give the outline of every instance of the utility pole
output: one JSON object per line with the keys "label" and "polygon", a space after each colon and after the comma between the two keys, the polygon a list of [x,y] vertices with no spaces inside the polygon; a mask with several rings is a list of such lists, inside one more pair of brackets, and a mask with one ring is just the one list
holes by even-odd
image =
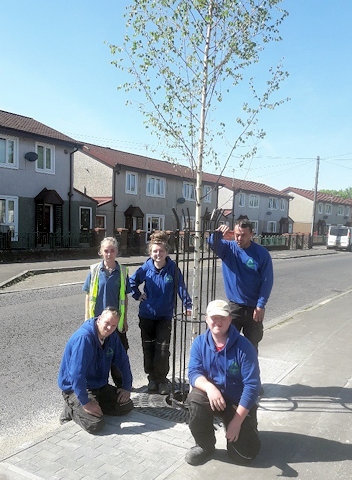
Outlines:
{"label": "utility pole", "polygon": [[314,191],[313,210],[312,216],[311,233],[311,246],[313,246],[313,242],[314,228],[316,212],[316,204],[317,198],[318,184],[319,170],[320,158],[321,157],[317,156],[316,165],[315,185]]}

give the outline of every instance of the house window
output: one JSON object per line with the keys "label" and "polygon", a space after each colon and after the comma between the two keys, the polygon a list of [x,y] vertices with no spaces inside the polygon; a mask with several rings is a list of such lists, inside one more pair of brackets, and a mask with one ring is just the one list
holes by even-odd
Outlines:
{"label": "house window", "polygon": [[185,183],[187,182],[183,183],[183,197],[187,200],[195,200],[195,187],[193,183]]}
{"label": "house window", "polygon": [[277,222],[275,221],[269,221],[267,224],[267,232],[270,233],[275,233],[277,232],[276,228]]}
{"label": "house window", "polygon": [[330,215],[332,212],[332,205],[330,204],[325,204],[325,214]]}
{"label": "house window", "polygon": [[211,203],[212,195],[212,188],[208,185],[204,185],[203,188],[203,199],[204,203]]}
{"label": "house window", "polygon": [[339,216],[343,216],[344,211],[344,207],[340,205],[337,208],[337,215]]}
{"label": "house window", "polygon": [[281,198],[280,201],[280,210],[283,211],[285,210],[285,199]]}
{"label": "house window", "polygon": [[104,215],[96,215],[96,228],[102,229],[106,229],[106,216]]}
{"label": "house window", "polygon": [[147,175],[147,183],[146,194],[147,196],[160,197],[165,198],[165,180],[166,179]]}
{"label": "house window", "polygon": [[275,197],[270,197],[268,203],[268,208],[272,210],[277,209],[278,207],[277,198]]}
{"label": "house window", "polygon": [[18,168],[18,140],[15,138],[1,135],[0,138],[0,167],[14,168]]}
{"label": "house window", "polygon": [[55,174],[55,147],[51,145],[36,143],[36,152],[38,156],[36,163],[36,172]]}
{"label": "house window", "polygon": [[348,218],[350,215],[350,208],[349,206],[345,206],[345,214]]}
{"label": "house window", "polygon": [[0,232],[5,233],[10,229],[12,240],[18,241],[18,197],[2,196],[0,198]]}
{"label": "house window", "polygon": [[258,221],[251,221],[253,233],[253,235],[257,235],[258,233]]}
{"label": "house window", "polygon": [[164,230],[165,215],[155,215],[149,214],[151,215],[146,215],[146,219],[147,233],[149,234],[156,230]]}
{"label": "house window", "polygon": [[323,205],[324,204],[320,203],[318,205],[318,212],[319,214],[323,214]]}
{"label": "house window", "polygon": [[241,192],[239,195],[239,207],[244,207],[245,205],[245,194]]}
{"label": "house window", "polygon": [[258,208],[259,206],[259,197],[257,195],[253,195],[253,194],[249,196],[249,207],[254,208]]}
{"label": "house window", "polygon": [[130,172],[126,172],[126,185],[125,189],[126,193],[133,194],[137,195],[137,174]]}

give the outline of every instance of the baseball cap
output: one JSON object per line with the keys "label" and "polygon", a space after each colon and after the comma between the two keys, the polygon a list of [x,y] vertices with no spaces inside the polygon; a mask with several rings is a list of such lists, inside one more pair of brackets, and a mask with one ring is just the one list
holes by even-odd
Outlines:
{"label": "baseball cap", "polygon": [[230,307],[228,303],[226,301],[222,300],[214,300],[209,303],[207,307],[206,314],[208,316],[223,316],[225,317],[230,315]]}

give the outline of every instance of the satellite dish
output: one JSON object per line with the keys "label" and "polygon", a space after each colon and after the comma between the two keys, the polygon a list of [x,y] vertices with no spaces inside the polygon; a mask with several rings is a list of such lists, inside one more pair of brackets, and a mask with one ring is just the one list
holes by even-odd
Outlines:
{"label": "satellite dish", "polygon": [[38,158],[38,154],[35,152],[27,152],[25,155],[25,159],[31,162],[33,162],[37,160]]}
{"label": "satellite dish", "polygon": [[177,199],[177,203],[180,204],[186,203],[185,202],[185,198],[181,197]]}

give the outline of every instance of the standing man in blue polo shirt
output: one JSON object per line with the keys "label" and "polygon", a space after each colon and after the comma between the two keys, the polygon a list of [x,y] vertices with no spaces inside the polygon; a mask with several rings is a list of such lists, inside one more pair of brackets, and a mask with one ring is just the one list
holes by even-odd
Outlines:
{"label": "standing man in blue polo shirt", "polygon": [[267,249],[252,240],[253,231],[251,222],[247,219],[237,220],[234,230],[235,240],[227,240],[223,238],[229,230],[228,226],[222,225],[209,237],[209,244],[212,249],[222,261],[222,267],[225,290],[231,308],[232,324],[247,337],[258,351],[258,345],[263,336],[263,323],[265,308],[273,286],[273,268],[271,256]]}

